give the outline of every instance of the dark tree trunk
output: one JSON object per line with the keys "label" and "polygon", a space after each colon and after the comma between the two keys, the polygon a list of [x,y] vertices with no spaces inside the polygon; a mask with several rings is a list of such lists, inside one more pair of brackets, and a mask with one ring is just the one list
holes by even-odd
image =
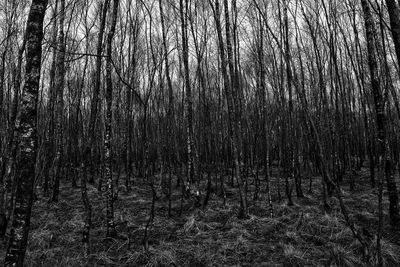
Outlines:
{"label": "dark tree trunk", "polygon": [[188,157],[187,168],[189,187],[190,188],[191,183],[195,183],[194,172],[194,153],[193,118],[193,104],[191,84],[190,77],[189,62],[189,58],[187,28],[188,5],[189,1],[185,0],[185,6],[182,0],[180,0],[180,14],[181,24],[182,46],[182,57],[184,68],[184,76],[186,97],[185,100],[186,107],[187,147],[187,153]]}
{"label": "dark tree trunk", "polygon": [[368,61],[370,72],[372,90],[375,106],[375,110],[377,126],[380,162],[384,165],[385,174],[390,205],[389,206],[389,211],[391,222],[393,226],[397,225],[400,221],[399,208],[399,203],[396,183],[394,178],[391,154],[386,131],[387,124],[386,119],[384,97],[380,86],[379,69],[377,58],[379,50],[377,49],[376,38],[378,37],[376,33],[375,24],[372,16],[371,9],[367,0],[361,0],[364,15],[368,53]]}
{"label": "dark tree trunk", "polygon": [[33,199],[35,172],[35,168],[37,149],[37,126],[36,122],[37,116],[37,107],[39,92],[39,86],[42,49],[41,44],[43,36],[43,22],[47,4],[47,0],[33,0],[31,5],[26,28],[27,47],[25,73],[25,83],[23,91],[21,109],[18,129],[20,137],[20,156],[18,160],[17,167],[18,172],[15,181],[16,185],[15,200],[15,206],[11,229],[10,238],[8,242],[4,266],[23,266],[28,237]]}
{"label": "dark tree trunk", "polygon": [[63,161],[63,155],[64,151],[63,146],[63,129],[64,107],[64,95],[65,73],[65,54],[64,31],[65,5],[65,0],[61,0],[60,5],[61,3],[59,18],[59,32],[57,49],[56,70],[56,77],[55,87],[57,91],[57,95],[56,122],[56,136],[57,134],[55,166],[56,170],[55,172],[53,188],[53,192],[51,200],[54,202],[58,202],[60,179]]}
{"label": "dark tree trunk", "polygon": [[15,157],[16,153],[15,150],[17,141],[15,137],[16,133],[16,122],[18,109],[20,86],[21,88],[21,73],[23,53],[24,53],[26,44],[26,40],[25,36],[22,45],[19,49],[18,54],[17,65],[15,70],[14,85],[14,96],[11,113],[10,120],[10,128],[8,132],[8,140],[6,148],[4,154],[6,155],[1,165],[0,174],[0,221],[1,219],[0,227],[1,231],[0,233],[0,237],[4,236],[10,214],[6,215],[6,208],[7,204],[6,199],[6,189],[9,185],[9,181],[12,170],[15,163]]}
{"label": "dark tree trunk", "polygon": [[400,64],[400,8],[399,3],[395,0],[386,0],[387,7],[389,15],[390,21],[391,31],[394,44],[397,58],[398,60],[398,64]]}
{"label": "dark tree trunk", "polygon": [[[212,5],[218,38],[218,45],[221,61],[221,67],[227,101],[229,118],[230,128],[231,128],[230,135],[233,150],[234,164],[234,171],[236,175],[239,186],[240,200],[240,204],[241,208],[239,216],[245,218],[248,216],[247,203],[247,199],[243,187],[243,182],[240,169],[240,144],[241,142],[239,137],[241,133],[240,128],[240,122],[238,119],[238,106],[237,95],[233,86],[235,78],[232,57],[232,47],[230,39],[230,34],[229,13],[227,0],[225,3],[225,17],[228,18],[226,27],[227,31],[227,42],[228,60],[225,54],[225,47],[223,39],[220,17],[220,9],[219,2],[215,0],[215,6]],[[229,65],[231,81],[229,78],[227,67]]]}
{"label": "dark tree trunk", "polygon": [[113,101],[112,75],[111,77],[112,71],[111,69],[112,65],[112,42],[115,32],[116,25],[119,0],[113,0],[113,9],[111,26],[107,38],[107,43],[106,76],[106,113],[105,136],[104,144],[105,154],[104,163],[106,184],[107,186],[106,193],[107,211],[107,236],[112,237],[116,235],[114,216],[113,182],[112,167],[113,159],[111,146],[112,142],[112,99]]}
{"label": "dark tree trunk", "polygon": [[55,124],[55,115],[54,111],[55,107],[56,97],[57,94],[54,79],[55,81],[56,68],[57,52],[57,39],[58,27],[57,23],[58,19],[58,0],[55,3],[52,15],[52,18],[54,21],[52,37],[53,50],[52,57],[52,62],[51,67],[49,73],[49,95],[50,93],[47,111],[49,115],[48,132],[46,136],[46,154],[43,173],[44,178],[43,191],[43,196],[48,198],[49,194],[50,175],[53,167],[54,159]]}
{"label": "dark tree trunk", "polygon": [[90,118],[89,125],[89,140],[88,145],[86,149],[91,151],[91,172],[89,178],[89,183],[94,184],[94,171],[95,159],[96,135],[96,131],[95,131],[98,112],[100,109],[100,97],[101,75],[102,56],[103,46],[103,38],[106,20],[107,12],[110,0],[106,0],[100,3],[101,16],[100,17],[100,24],[97,43],[96,50],[96,68],[94,85],[92,97]]}
{"label": "dark tree trunk", "polygon": [[174,128],[173,128],[175,121],[174,116],[174,103],[173,88],[172,81],[170,73],[170,67],[168,54],[167,37],[167,33],[166,28],[162,1],[159,0],[160,18],[161,22],[162,36],[164,52],[163,54],[164,58],[165,66],[165,73],[167,81],[168,93],[168,104],[167,115],[168,119],[167,128],[167,132],[168,136],[166,140],[169,143],[166,145],[167,153],[169,170],[168,181],[168,215],[170,218],[172,214],[171,212],[172,202],[171,198],[172,194],[172,176],[173,160],[174,152],[173,154],[174,146]]}

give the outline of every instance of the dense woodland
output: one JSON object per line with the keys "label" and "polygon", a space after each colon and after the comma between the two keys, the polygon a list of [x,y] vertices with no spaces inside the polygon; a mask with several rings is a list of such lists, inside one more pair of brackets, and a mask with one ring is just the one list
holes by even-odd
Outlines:
{"label": "dense woodland", "polygon": [[6,0],[0,2],[0,162],[0,255],[8,266],[400,266],[400,220],[398,192],[400,159],[400,0],[32,0]]}

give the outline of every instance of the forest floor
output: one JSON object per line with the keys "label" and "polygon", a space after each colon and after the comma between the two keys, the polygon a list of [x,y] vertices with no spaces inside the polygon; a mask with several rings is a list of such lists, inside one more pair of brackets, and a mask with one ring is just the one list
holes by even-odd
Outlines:
{"label": "forest floor", "polygon": [[[238,206],[238,189],[227,186],[228,196],[226,206],[222,206],[222,198],[213,193],[205,210],[194,208],[192,201],[185,200],[182,216],[178,216],[181,190],[176,188],[173,193],[173,213],[171,219],[167,216],[168,200],[159,193],[160,198],[156,203],[154,223],[150,230],[149,249],[145,252],[142,245],[144,229],[148,219],[152,200],[151,188],[147,185],[138,182],[129,193],[121,191],[115,205],[115,215],[119,237],[112,239],[106,238],[105,215],[105,197],[99,194],[95,186],[89,185],[89,194],[93,210],[93,222],[91,234],[92,255],[84,259],[80,232],[83,225],[83,208],[80,189],[71,188],[70,184],[62,184],[59,203],[48,203],[48,199],[42,198],[35,202],[32,215],[30,236],[25,262],[25,266],[364,266],[361,248],[346,225],[338,205],[338,201],[334,197],[329,200],[332,210],[326,214],[321,203],[320,180],[315,176],[312,191],[308,191],[308,180],[304,182],[305,198],[294,198],[294,206],[287,206],[285,200],[278,202],[277,194],[273,192],[273,219],[269,215],[264,181],[258,201],[253,201],[251,186],[249,192],[249,220],[241,220],[237,218]],[[355,193],[350,193],[347,185],[343,186],[343,192],[346,204],[354,221],[374,240],[377,227],[377,190],[368,188],[368,172],[364,170],[358,174]],[[385,266],[400,266],[400,234],[390,227],[387,216],[388,203],[385,191],[384,200],[384,237],[382,243],[382,250]],[[0,244],[0,256],[4,258],[5,244]],[[276,192],[276,178],[272,183],[272,191]]]}

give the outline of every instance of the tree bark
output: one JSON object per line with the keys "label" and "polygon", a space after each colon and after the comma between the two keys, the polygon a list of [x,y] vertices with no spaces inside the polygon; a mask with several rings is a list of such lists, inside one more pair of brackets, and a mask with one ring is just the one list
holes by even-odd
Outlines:
{"label": "tree bark", "polygon": [[171,217],[171,213],[172,179],[172,170],[173,160],[172,160],[174,153],[173,154],[174,148],[174,129],[173,127],[175,123],[174,105],[174,101],[172,81],[170,71],[170,67],[168,53],[167,38],[167,34],[164,15],[162,0],[159,0],[160,18],[161,22],[162,36],[164,52],[163,54],[164,58],[165,68],[165,73],[167,82],[168,92],[168,98],[167,121],[168,119],[167,128],[167,132],[168,136],[166,139],[168,143],[167,146],[167,153],[169,170],[168,183],[168,216]]}
{"label": "tree bark", "polygon": [[54,20],[52,39],[53,50],[51,67],[49,73],[49,99],[48,104],[47,111],[49,115],[48,132],[46,136],[46,158],[43,173],[44,178],[43,191],[43,196],[48,198],[49,194],[49,185],[50,175],[54,164],[54,153],[55,131],[55,115],[54,111],[57,93],[54,80],[55,80],[56,67],[57,53],[57,44],[58,23],[57,25],[58,17],[58,5],[59,1],[56,0],[52,14],[52,20]]}
{"label": "tree bark", "polygon": [[6,215],[6,208],[7,204],[6,197],[6,189],[10,183],[9,179],[15,162],[15,157],[16,153],[15,151],[17,139],[16,136],[16,122],[18,109],[20,86],[21,88],[21,73],[23,53],[24,53],[26,44],[26,38],[24,37],[22,45],[19,49],[18,52],[17,67],[16,65],[14,76],[15,74],[13,88],[14,86],[14,96],[11,113],[10,120],[10,128],[8,132],[8,140],[7,145],[4,152],[5,158],[1,165],[0,174],[0,221],[5,225],[0,225],[0,229],[5,231],[0,232],[0,236],[4,236],[10,214]]}
{"label": "tree bark", "polygon": [[398,64],[400,64],[400,8],[399,4],[400,3],[395,0],[386,0],[387,7],[389,15],[390,21],[391,30],[393,41],[395,48]]}
{"label": "tree bark", "polygon": [[[226,20],[227,25],[226,26],[228,60],[225,54],[225,47],[222,34],[222,29],[220,19],[220,8],[218,0],[215,2],[215,6],[211,1],[211,5],[213,9],[214,16],[218,38],[218,43],[221,61],[221,67],[228,107],[229,118],[231,129],[230,134],[233,152],[235,171],[239,187],[240,201],[240,208],[239,217],[244,218],[248,218],[247,202],[247,198],[244,191],[242,178],[240,168],[240,146],[241,142],[240,135],[241,134],[240,127],[240,121],[238,121],[238,103],[235,91],[237,88],[232,87],[235,79],[232,57],[232,49],[230,33],[229,13],[227,0],[224,0],[225,10],[225,17],[229,20]],[[231,79],[229,79],[228,72],[228,65]]]}
{"label": "tree bark", "polygon": [[366,34],[368,54],[368,62],[370,73],[371,84],[374,101],[378,136],[379,154],[380,161],[384,166],[385,174],[390,205],[389,206],[389,211],[391,222],[393,226],[397,225],[400,221],[399,208],[399,203],[396,183],[394,178],[391,154],[386,131],[387,124],[386,119],[384,98],[380,84],[379,73],[379,68],[377,59],[378,53],[376,41],[378,37],[376,33],[375,24],[372,16],[371,9],[367,0],[361,0],[364,15]]}
{"label": "tree bark", "polygon": [[60,179],[63,161],[63,129],[64,107],[64,95],[65,73],[65,53],[64,30],[65,8],[65,0],[61,0],[60,3],[61,4],[59,16],[59,32],[57,48],[56,71],[56,76],[55,87],[57,91],[57,95],[56,122],[56,140],[57,138],[56,147],[56,152],[55,165],[56,169],[54,179],[52,199],[50,199],[54,202],[58,202]]}
{"label": "tree bark", "polygon": [[186,107],[187,147],[187,156],[188,154],[187,169],[189,187],[190,189],[191,183],[195,183],[194,172],[194,155],[193,116],[193,107],[192,91],[191,86],[189,65],[188,38],[187,32],[188,0],[185,0],[185,6],[182,0],[180,0],[180,11],[181,27],[182,49],[182,57],[184,68],[184,73],[185,89],[186,96],[185,100]]}
{"label": "tree bark", "polygon": [[93,91],[92,95],[91,110],[89,124],[89,140],[88,145],[86,149],[91,152],[91,164],[90,162],[91,169],[91,173],[89,179],[89,183],[94,183],[94,167],[95,157],[96,131],[95,131],[98,112],[100,109],[100,97],[101,75],[102,56],[103,46],[103,38],[106,20],[107,12],[110,0],[106,0],[100,3],[100,9],[101,13],[99,30],[96,48],[96,56],[95,78]]}
{"label": "tree bark", "polygon": [[41,43],[43,36],[43,22],[47,4],[47,0],[32,0],[26,28],[27,47],[25,73],[25,83],[23,91],[21,109],[18,129],[20,137],[20,155],[17,165],[18,174],[15,180],[16,185],[14,214],[11,226],[11,232],[7,247],[7,251],[5,259],[5,266],[23,266],[24,259],[28,237],[33,199],[35,172],[35,168],[37,149],[37,108],[39,92],[39,86],[42,50]]}
{"label": "tree bark", "polygon": [[112,43],[115,32],[117,17],[118,10],[119,0],[113,0],[113,9],[111,26],[107,38],[107,49],[106,53],[107,57],[106,62],[106,110],[105,135],[104,145],[105,153],[105,175],[107,190],[106,188],[107,216],[107,236],[112,237],[116,235],[115,225],[114,218],[113,181],[112,170],[112,165],[113,159],[111,146],[112,142],[112,113],[113,89],[111,72],[112,62]]}

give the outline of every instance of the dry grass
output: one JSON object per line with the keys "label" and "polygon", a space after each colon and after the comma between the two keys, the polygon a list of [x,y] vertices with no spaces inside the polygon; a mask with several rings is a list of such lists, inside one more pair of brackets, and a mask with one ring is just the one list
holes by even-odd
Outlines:
{"label": "dry grass", "polygon": [[[173,218],[167,218],[167,200],[162,198],[156,202],[156,216],[150,232],[148,252],[143,250],[142,243],[144,228],[148,216],[151,198],[150,189],[144,185],[137,185],[130,194],[121,192],[115,208],[117,221],[122,222],[117,228],[121,238],[105,239],[104,198],[94,187],[90,187],[89,194],[93,206],[92,253],[87,259],[83,257],[80,232],[82,228],[83,212],[79,189],[73,189],[66,185],[61,188],[61,195],[59,204],[48,204],[46,199],[41,199],[35,203],[26,261],[26,266],[364,266],[360,244],[355,241],[340,212],[337,202],[334,198],[330,199],[331,213],[325,213],[320,204],[320,194],[315,185],[314,194],[302,199],[295,199],[295,206],[288,207],[284,202],[278,203],[274,197],[274,217],[269,219],[264,190],[259,201],[249,203],[250,219],[240,221],[236,216],[238,209],[238,195],[235,188],[228,189],[235,194],[228,200],[226,207],[222,207],[222,200],[212,193],[208,208],[203,211],[194,209],[192,203],[185,202],[183,215],[178,218],[179,204],[179,189],[174,192]],[[346,204],[358,226],[367,229],[373,237],[376,233],[377,217],[376,192],[367,188],[358,188],[358,192],[350,195],[344,186]],[[400,250],[398,236],[388,225],[385,217],[385,229],[382,244],[384,266],[400,266]],[[375,242],[370,251],[375,252]],[[376,264],[376,256],[371,261]],[[4,256],[4,244],[2,250]]]}

